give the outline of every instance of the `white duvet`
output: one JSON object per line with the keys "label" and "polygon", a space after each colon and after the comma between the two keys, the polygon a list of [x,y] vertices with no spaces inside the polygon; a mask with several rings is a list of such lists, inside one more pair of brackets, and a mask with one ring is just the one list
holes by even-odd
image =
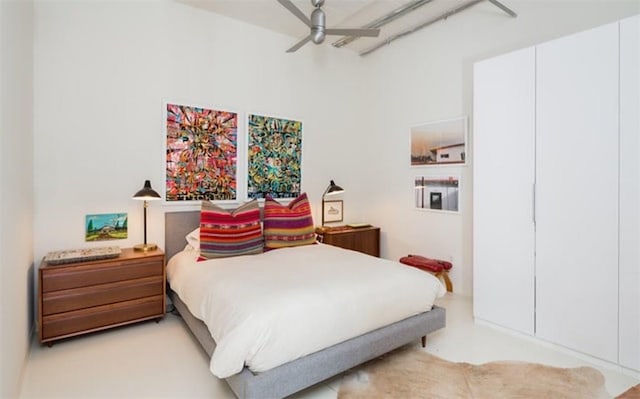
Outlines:
{"label": "white duvet", "polygon": [[180,297],[194,316],[204,321],[217,345],[210,362],[210,370],[216,377],[225,378],[241,371],[245,364],[254,372],[264,371],[386,325],[431,309],[436,298],[442,296],[445,291],[440,281],[428,273],[390,261],[322,244],[274,250],[261,254],[195,262],[199,252],[192,250],[182,251],[170,260],[167,267],[167,275],[171,287]]}

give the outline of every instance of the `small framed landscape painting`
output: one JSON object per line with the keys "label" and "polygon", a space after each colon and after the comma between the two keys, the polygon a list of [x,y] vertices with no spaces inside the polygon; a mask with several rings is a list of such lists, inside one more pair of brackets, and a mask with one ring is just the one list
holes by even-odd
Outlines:
{"label": "small framed landscape painting", "polygon": [[411,152],[410,157],[412,166],[453,165],[462,165],[466,164],[467,147],[467,117],[456,118],[426,123],[411,127]]}
{"label": "small framed landscape painting", "polygon": [[85,241],[101,241],[121,239],[128,239],[128,217],[127,213],[110,213],[108,214],[90,214],[85,216]]}

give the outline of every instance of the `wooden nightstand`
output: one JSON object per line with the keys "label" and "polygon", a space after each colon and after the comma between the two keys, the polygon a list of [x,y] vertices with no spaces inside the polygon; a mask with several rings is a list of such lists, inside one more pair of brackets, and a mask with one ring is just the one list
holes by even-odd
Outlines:
{"label": "wooden nightstand", "polygon": [[358,228],[351,228],[344,225],[339,227],[328,227],[316,229],[319,242],[361,252],[370,255],[380,257],[380,228],[371,226]]}
{"label": "wooden nightstand", "polygon": [[165,311],[165,276],[164,253],[160,250],[139,253],[131,248],[124,248],[120,256],[116,258],[58,265],[53,265],[43,262],[39,270],[39,311],[38,318],[40,343],[48,343],[50,347],[53,341],[69,337],[150,319],[162,319]]}

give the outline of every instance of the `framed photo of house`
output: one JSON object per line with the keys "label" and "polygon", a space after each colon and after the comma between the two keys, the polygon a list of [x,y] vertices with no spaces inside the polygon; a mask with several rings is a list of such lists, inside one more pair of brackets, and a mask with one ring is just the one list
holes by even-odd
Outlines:
{"label": "framed photo of house", "polygon": [[423,176],[414,177],[414,207],[418,210],[427,210],[447,212],[460,212],[460,180],[459,176]]}
{"label": "framed photo of house", "polygon": [[343,221],[343,200],[335,200],[333,201],[323,201],[323,210],[324,222],[339,222]]}
{"label": "framed photo of house", "polygon": [[466,165],[467,151],[467,116],[431,122],[430,122],[411,127],[411,152],[410,156],[411,166],[456,165]]}

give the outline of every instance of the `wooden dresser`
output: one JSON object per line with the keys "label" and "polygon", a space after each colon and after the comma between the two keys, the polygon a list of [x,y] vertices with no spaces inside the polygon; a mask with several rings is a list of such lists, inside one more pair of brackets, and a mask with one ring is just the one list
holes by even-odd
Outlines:
{"label": "wooden dresser", "polygon": [[43,262],[39,270],[39,311],[38,318],[40,343],[48,343],[50,347],[53,341],[73,336],[155,318],[159,320],[165,315],[165,277],[164,254],[161,250],[138,252],[126,247],[120,256],[116,258],[58,265],[53,265]]}
{"label": "wooden dresser", "polygon": [[323,243],[361,252],[370,255],[380,257],[380,228],[372,226],[357,228],[351,228],[344,225],[339,227],[318,228],[316,231],[318,237],[318,241]]}

